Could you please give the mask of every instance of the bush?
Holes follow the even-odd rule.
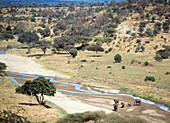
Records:
[[[166,72],[165,75],[166,75],[170,74],[170,72]]]
[[[105,53],[110,53],[107,51],[105,51]]]
[[[122,66],[122,69],[125,69],[125,66]]]
[[[114,58],[114,59],[116,63],[120,63],[122,60],[121,56],[118,54],[116,54]]]
[[[113,48],[109,48],[108,50],[109,52],[112,51]]]
[[[129,117],[113,113],[107,114],[106,115],[104,111],[96,111],[92,112],[87,112],[81,113],[69,114],[64,117],[59,119],[57,122],[58,123],[69,123],[67,122],[72,123],[94,123],[98,122],[107,123],[126,123],[124,122],[129,123],[146,123],[148,122],[143,119],[136,117],[132,116],[134,117]]]
[[[84,59],[79,62],[88,62],[86,61],[88,60]]]
[[[137,38],[136,43],[140,43],[141,41],[142,40],[138,39]]]
[[[7,45],[7,49],[11,49],[13,47],[11,45]]]
[[[144,81],[155,81],[155,78],[152,76],[146,76]]]
[[[107,66],[107,68],[111,68],[111,66]]]
[[[157,55],[153,58],[157,61],[160,62],[164,59],[158,54],[155,54]]]
[[[149,64],[149,62],[147,60],[144,64],[144,66],[148,66]]]
[[[77,51],[78,52],[76,48],[72,48],[72,50],[71,48],[69,52],[74,59],[77,55]]]

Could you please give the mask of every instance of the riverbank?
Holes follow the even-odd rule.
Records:
[[[170,108],[170,98],[168,93],[170,90],[169,86],[170,82],[170,76],[165,74],[169,71],[170,63],[170,59],[166,59],[161,62],[154,61],[154,54],[129,54],[122,52],[118,52],[122,57],[122,63],[114,63],[114,57],[115,53],[111,52],[106,54],[104,53],[98,53],[97,55],[93,52],[84,51],[80,51],[75,59],[71,58],[70,55],[64,52],[60,52],[60,54],[54,54],[49,50],[47,50],[47,55],[42,55],[42,50],[33,48],[30,54],[25,54],[28,49],[20,49],[10,50],[6,53],[32,58],[31,59],[40,64],[46,69],[51,70],[57,73],[79,80],[86,80],[86,82],[81,82],[86,85],[97,86],[104,86],[109,87],[104,89],[100,88],[96,90],[105,91],[120,90],[124,92],[124,93],[128,93],[151,101],[159,103],[164,104]],[[154,76],[156,80],[155,82],[148,81],[144,81],[146,76]],[[145,67],[144,63],[147,61],[149,65]],[[125,66],[125,69],[122,69],[122,66]],[[70,64],[67,62],[70,61]]]

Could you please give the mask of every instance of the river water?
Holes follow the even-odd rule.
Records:
[[[139,97],[135,97],[131,95],[127,94],[119,93],[120,94],[108,93],[104,93],[92,90],[91,88],[86,86],[85,88],[87,89],[82,89],[84,86],[80,84],[72,83],[65,82],[59,81],[58,82],[55,78],[51,77],[45,77],[46,79],[50,79],[51,82],[66,84],[67,84],[74,87],[75,89],[75,91],[66,90],[60,89],[56,89],[57,91],[71,93],[86,94],[104,95],[117,95],[126,96],[133,97],[135,99],[139,99],[143,102],[148,104],[155,105],[159,107],[163,110],[169,112],[170,112],[169,108],[165,106],[162,104],[155,103],[151,101],[143,99]],[[36,78],[40,76],[36,75],[33,75],[20,73],[14,72],[8,72],[14,75],[17,75],[15,76],[9,76],[11,75],[7,76],[14,82],[20,85],[21,86],[22,84],[17,81],[21,79],[24,80],[32,80],[27,77],[31,77]],[[7,49],[3,50],[5,51],[0,51],[0,54],[4,54],[5,53]],[[18,46],[17,48],[19,48]]]

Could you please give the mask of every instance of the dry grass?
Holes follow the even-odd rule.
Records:
[[[95,82],[95,86],[97,84],[108,85],[112,88],[118,88],[122,89],[129,90],[129,93],[145,98],[162,103],[170,101],[169,95],[170,89],[168,85],[170,84],[170,76],[164,74],[169,71],[170,63],[170,59],[163,60],[162,62],[157,62],[153,59],[155,54],[144,55],[140,54],[129,54],[122,52],[112,52],[107,54],[101,53],[95,54],[95,52],[80,51],[75,59],[71,58],[69,54],[56,54],[50,55],[52,51],[48,50],[47,53],[48,55],[37,58],[35,57],[30,57],[37,62],[41,64],[46,68],[51,69],[66,75],[72,76],[73,78],[90,80],[91,82]],[[7,52],[10,53],[25,56],[26,49],[24,50],[18,49],[14,49]],[[118,53],[121,55],[123,60],[121,63],[114,63],[114,56]],[[144,79],[147,76],[154,76],[157,82],[151,82],[149,81],[145,82]],[[32,53],[29,55],[43,54],[41,50],[37,49],[32,49]],[[130,65],[131,60],[136,60],[142,63],[141,64],[135,63]],[[147,61],[152,65],[150,66],[146,66],[142,65]],[[85,58],[88,62],[79,62]],[[101,57],[91,57],[94,55],[101,55]],[[68,62],[67,64],[68,60],[72,61],[69,65]],[[126,67],[123,71],[122,66]],[[111,68],[107,68],[107,66],[111,66]],[[85,83],[88,84],[93,84],[91,83]],[[94,62],[90,61],[94,60]]]
[[[49,122],[55,122],[60,118],[64,115],[63,114],[58,112],[60,111],[56,108],[53,108],[54,106],[51,108],[45,108],[44,106],[38,105],[36,99],[33,97],[28,96],[21,94],[19,94],[15,93],[15,89],[18,85],[12,82],[11,81],[9,78],[6,77],[2,79],[0,77],[0,101],[1,105],[0,106],[0,110],[5,110],[9,109],[13,111],[13,112],[17,110],[13,108],[10,107],[14,106],[18,106],[21,107],[25,109],[25,112],[21,114],[18,115],[20,115],[28,118],[29,121],[34,122],[44,122],[42,121]],[[29,105],[22,105],[18,103],[35,104],[31,106]]]

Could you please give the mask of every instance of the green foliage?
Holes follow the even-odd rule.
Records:
[[[152,76],[146,76],[144,80],[145,81],[155,81],[155,78]]]
[[[85,123],[90,122],[94,123],[92,122],[99,123],[97,122],[101,123],[99,122],[106,123],[146,123],[148,122],[143,119],[136,117],[132,116],[134,117],[129,117],[121,115],[115,114],[116,113],[105,114],[105,112],[101,111],[95,111],[93,112],[87,112],[81,113],[69,114],[62,118],[57,121],[57,123]]]
[[[11,49],[13,47],[11,45],[7,45],[7,49]]]
[[[156,61],[161,62],[163,59],[160,54],[156,54],[156,56],[154,58]]]
[[[114,59],[116,63],[120,63],[122,60],[121,56],[118,54],[116,54],[114,58]]]
[[[22,116],[21,116],[17,114],[22,112],[23,114],[24,109],[22,108],[20,108],[20,110],[16,112],[16,113],[9,110],[6,110],[0,111],[0,119],[1,123],[12,123],[10,122],[15,123],[30,123],[30,121],[28,120],[26,120],[28,119]]]
[[[125,69],[125,66],[122,66],[122,69]]]
[[[148,28],[147,28],[145,32],[146,36],[149,37],[153,37],[153,33],[152,29]]]
[[[1,32],[0,35],[0,39],[8,41],[8,39],[13,39],[14,37],[11,31],[6,31],[8,32]]]
[[[86,61],[88,60],[84,59],[79,62],[88,62]]]
[[[170,46],[164,46],[165,49],[157,51],[156,54],[159,54],[163,59],[167,59],[170,55]]]
[[[47,37],[50,36],[50,31],[49,27],[46,27],[45,29],[40,32],[40,33],[43,37]]]
[[[69,53],[71,54],[74,59],[76,57],[78,52],[76,48],[71,48],[73,49],[70,49]]]
[[[25,32],[21,34],[18,39],[18,42],[25,43],[29,45],[28,50],[28,54],[30,51],[30,47],[31,43],[34,43],[38,41],[39,39],[38,35],[35,33],[29,32]]]
[[[44,77],[41,77],[37,78],[32,81],[26,81],[24,85],[16,88],[16,92],[19,93],[30,95],[32,95],[36,97],[38,103],[42,105],[45,105],[44,99],[44,95],[50,96],[54,96],[55,92],[56,94],[56,89],[54,83],[50,82],[50,80],[44,78]],[[37,95],[41,94],[40,95],[40,96]]]
[[[36,42],[33,46],[34,47],[39,48],[44,52],[44,56],[46,54],[46,50],[51,48],[51,42],[47,40],[43,39],[44,40],[40,40]]]
[[[164,32],[168,32],[169,30],[170,20],[165,20],[167,21],[163,22],[163,26],[162,24]]]
[[[104,50],[101,46],[95,45],[91,45],[93,46],[89,46],[87,49],[87,50],[92,51],[96,51],[96,53],[99,51],[103,52]]]
[[[136,33],[132,33],[131,35],[134,39],[135,38],[137,37]]]
[[[32,17],[30,18],[31,22],[36,22],[36,18],[34,17]]]
[[[107,68],[111,68],[111,66],[107,66]]]
[[[142,40],[138,39],[137,38],[136,43],[140,43],[141,41]]]
[[[147,60],[145,63],[144,61],[144,66],[148,66],[149,64],[149,62]]]
[[[165,75],[169,75],[170,73],[170,72],[166,72]]]
[[[5,75],[5,71],[7,67],[5,63],[0,62],[0,76],[4,76]]]

